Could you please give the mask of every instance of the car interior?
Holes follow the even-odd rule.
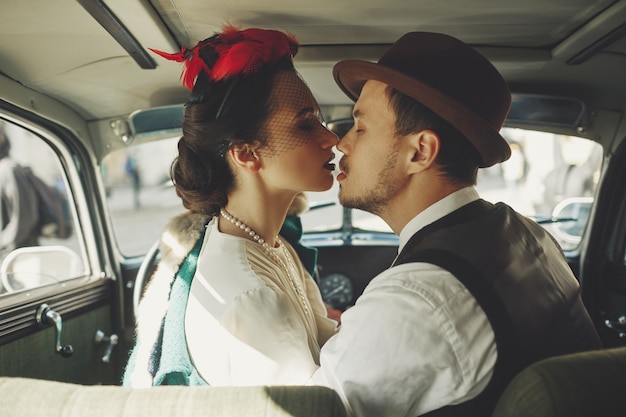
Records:
[[[10,145],[9,156],[43,182],[50,201],[41,210],[50,210],[48,221],[42,224],[38,244],[19,248],[0,246],[0,416],[69,415],[200,415],[198,409],[222,410],[215,415],[340,416],[346,413],[334,392],[319,387],[193,388],[162,387],[155,391],[132,393],[119,385],[135,336],[136,309],[144,289],[160,259],[158,241],[168,220],[185,210],[172,185],[168,170],[177,152],[184,107],[189,93],[181,84],[181,64],[163,59],[149,49],[175,53],[221,30],[224,25],[276,29],[295,35],[301,45],[293,63],[320,105],[325,125],[341,138],[352,127],[352,102],[336,85],[331,68],[343,58],[376,62],[401,35],[413,31],[441,32],[460,38],[488,58],[505,78],[512,92],[512,104],[502,132],[513,152],[508,162],[480,170],[476,188],[487,201],[503,201],[546,228],[556,238],[581,286],[582,297],[604,344],[602,351],[553,360],[523,372],[509,388],[494,416],[625,415],[626,405],[615,389],[626,384],[626,83],[626,0],[580,0],[524,1],[455,0],[379,1],[323,0],[316,2],[193,0],[22,0],[5,3],[0,14],[0,125]],[[398,252],[398,236],[376,215],[340,206],[338,183],[326,192],[307,193],[309,208],[302,216],[304,243],[318,249],[316,280],[327,306],[341,313],[351,307],[376,275],[390,267]],[[548,400],[544,395],[567,381],[567,390]],[[522,413],[522,403],[544,407]],[[571,407],[558,407],[563,400]]]

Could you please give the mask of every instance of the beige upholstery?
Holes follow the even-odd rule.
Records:
[[[574,354],[551,358],[534,364],[520,373],[506,389],[497,405],[491,417],[626,417],[626,348],[614,348]]]
[[[87,386],[33,379],[0,377],[0,417],[162,417],[198,417],[202,416],[229,417],[311,417],[316,416],[345,417],[346,413],[337,394],[328,388],[311,386],[307,387],[192,387],[166,386],[143,389],[133,389],[116,386]]]

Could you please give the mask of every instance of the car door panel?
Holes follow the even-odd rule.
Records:
[[[115,383],[119,381],[118,353],[114,348],[109,363],[102,362],[107,344],[94,342],[96,331],[101,330],[107,335],[114,334],[112,325],[113,321],[111,282],[100,282],[60,296],[28,303],[0,311],[1,334],[0,339],[0,375],[28,377],[89,384],[104,383]],[[61,345],[71,345],[74,353],[66,358],[56,351],[57,332],[56,326],[51,323],[39,324],[37,318],[37,311],[44,302],[54,311],[60,315],[62,324],[60,338]]]
[[[9,131],[11,142],[11,156],[20,164],[31,169],[50,187],[62,192],[67,200],[65,211],[71,224],[71,234],[40,234],[37,244],[3,251],[0,257],[0,375],[28,377],[88,384],[119,384],[123,358],[117,346],[111,345],[112,351],[107,355],[110,341],[115,342],[124,325],[120,315],[123,295],[120,290],[120,281],[116,279],[116,258],[108,237],[105,216],[98,201],[97,167],[88,150],[81,147],[80,140],[67,130],[43,127],[34,122],[8,114],[0,114]],[[71,345],[73,352],[67,358],[57,351],[57,338],[60,346]],[[98,331],[102,332],[99,343],[95,338]],[[52,313],[43,314],[43,305]],[[61,332],[57,333],[59,323]]]

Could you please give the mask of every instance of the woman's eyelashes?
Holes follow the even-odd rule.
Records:
[[[315,130],[316,126],[316,123],[309,121],[304,121],[306,122],[301,122],[299,125],[299,129],[303,131],[309,132]]]
[[[311,114],[299,122],[298,126],[300,130],[309,132],[321,128],[327,129],[324,125],[322,120],[318,116]]]

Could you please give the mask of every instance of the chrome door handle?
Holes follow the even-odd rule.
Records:
[[[36,320],[40,327],[44,327],[52,323],[55,327],[56,340],[55,345],[55,351],[63,357],[67,358],[73,355],[73,348],[70,344],[62,345],[61,343],[62,321],[61,315],[55,311],[50,309],[46,303],[39,306],[36,315]]]
[[[109,363],[110,359],[113,349],[118,343],[119,337],[115,334],[110,335],[112,336],[108,336],[101,330],[97,330],[95,335],[94,340],[97,344],[107,343],[104,354],[102,358],[102,362]]]

